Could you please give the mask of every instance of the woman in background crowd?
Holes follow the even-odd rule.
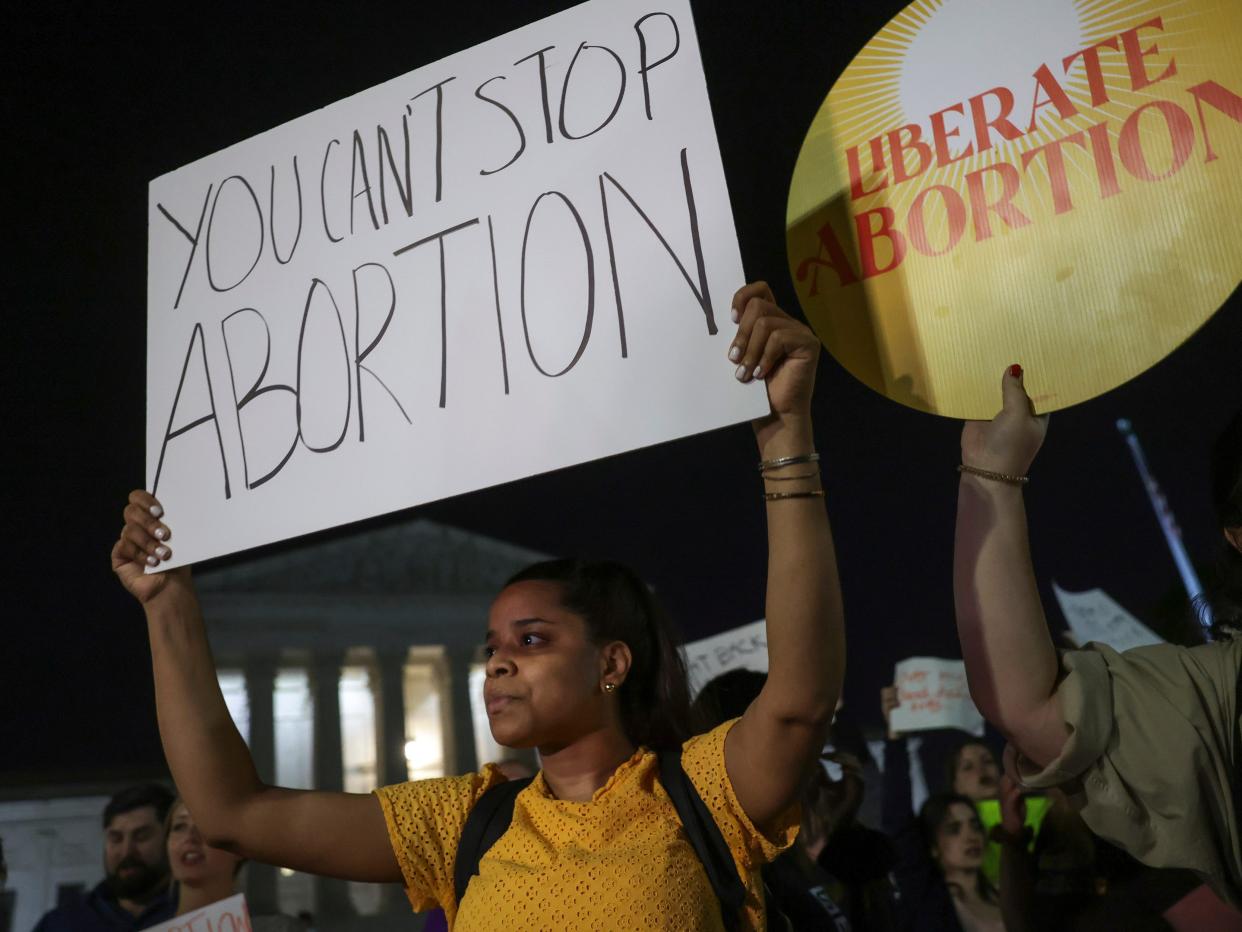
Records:
[[[1000,767],[992,750],[983,740],[963,732],[953,732],[958,735],[957,742],[945,758],[945,780],[942,791],[972,799],[985,835],[984,857],[982,869],[991,887],[998,888],[1000,884],[1001,845],[999,839],[993,837],[993,830],[1001,821],[999,790]],[[885,764],[906,771],[910,767],[909,751],[906,736],[895,730],[891,723],[892,711],[900,706],[896,685],[881,689],[881,705],[886,725]],[[885,789],[899,795],[884,799],[884,809],[908,814],[913,806],[908,780],[884,782]],[[1028,821],[1036,831],[1046,808],[1047,801],[1040,798],[1031,802]]]
[[[967,736],[962,739],[946,758],[946,785],[950,791],[968,797],[977,803],[998,798],[1000,787],[1000,766],[991,748],[983,740]],[[883,691],[882,703],[887,704],[891,699],[894,708],[897,702],[896,687],[890,687]]]
[[[243,859],[227,851],[207,845],[184,801],[178,798],[170,809],[166,822],[166,839],[168,862],[176,888],[177,902],[176,916],[183,916],[236,894],[238,874],[245,863]],[[302,925],[290,916],[251,916],[253,932],[300,932]]]
[[[986,835],[973,798],[954,791],[931,794],[916,816],[912,808],[913,793],[905,738],[891,727],[891,714],[898,704],[896,688],[887,686],[880,693],[887,731],[883,777],[883,828],[896,845],[898,862],[894,870],[898,891],[898,927],[904,932],[1004,932],[999,893],[983,871]],[[977,790],[989,781],[977,779],[987,768],[986,760],[977,760],[973,755],[964,759],[980,764],[971,770],[971,779],[960,782]],[[962,750],[972,750],[979,745],[968,744],[951,757],[962,760]],[[949,773],[957,787],[959,767],[951,766]]]
[[[243,859],[229,852],[207,845],[183,800],[178,798],[170,809],[166,823],[166,841],[168,861],[173,879],[177,886],[177,906],[175,915],[180,916],[235,895],[237,875],[244,863]]]

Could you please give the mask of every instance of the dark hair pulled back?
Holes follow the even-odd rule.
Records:
[[[1211,456],[1211,488],[1213,502],[1221,529],[1242,528],[1242,408],[1234,416],[1214,444]],[[1207,585],[1203,600],[1212,609],[1213,621],[1212,635],[1217,639],[1236,637],[1242,630],[1242,554],[1227,542],[1222,542],[1214,574]]]
[[[996,755],[991,746],[982,738],[967,735],[956,743],[945,758],[944,767],[945,782],[946,792],[955,792],[958,770],[963,752],[969,747],[976,746],[983,747],[999,768],[999,763],[996,759]]]
[[[920,833],[926,849],[930,852],[938,847],[939,827],[946,821],[951,806],[959,803],[966,806],[977,816],[976,804],[969,798],[960,794],[950,792],[933,794],[927,798],[920,810],[917,819]],[[997,892],[982,870],[978,870],[979,894],[986,900],[994,903],[998,901]],[[950,890],[955,896],[960,895],[962,891],[954,889],[955,884],[949,884]]]
[[[632,659],[628,674],[617,693],[626,735],[633,744],[654,748],[676,748],[689,737],[689,695],[685,663],[674,636],[671,621],[641,578],[626,566],[615,562],[559,559],[535,563],[514,575],[505,586],[527,581],[545,581],[560,584],[562,606],[583,618],[592,641],[600,645],[619,640],[629,647]]]

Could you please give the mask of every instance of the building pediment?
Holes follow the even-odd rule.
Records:
[[[494,596],[510,576],[528,564],[547,558],[544,554],[422,518],[411,522],[341,534],[242,562],[205,571],[197,577],[197,586],[205,593],[388,595],[416,594],[424,596],[484,593]]]

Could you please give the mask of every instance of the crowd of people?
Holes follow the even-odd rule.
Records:
[[[184,801],[161,783],[146,783],[125,788],[111,797],[102,814],[104,879],[87,893],[45,913],[33,932],[136,932],[182,917],[189,917],[210,905],[238,893],[238,877],[244,861],[232,853],[207,845]],[[253,932],[314,932],[309,913],[298,916],[252,916]]]
[[[1054,649],[1031,568],[1021,487],[1044,438],[1047,418],[1035,417],[1017,365],[1003,375],[1001,412],[963,428],[954,581],[958,630],[972,698],[1005,743],[1004,767],[990,743],[964,739],[949,757],[945,782],[914,812],[906,736],[889,729],[882,762],[882,825],[860,821],[869,750],[838,707],[845,662],[843,610],[811,421],[811,396],[819,352],[817,337],[782,311],[765,283],[742,287],[731,304],[737,331],[727,354],[739,380],[765,383],[771,412],[754,423],[768,531],[766,618],[769,673],[729,675],[705,688],[692,704],[674,632],[645,583],[623,565],[568,559],[535,564],[499,591],[487,618],[485,702],[493,736],[502,746],[538,749],[540,771],[515,780],[490,763],[476,773],[383,787],[368,795],[288,790],[263,783],[222,699],[189,568],[158,571],[171,554],[174,520],[148,492],[131,493],[112,568],[147,614],[162,743],[180,795],[106,813],[108,879],[77,908],[130,915],[129,926],[75,925],[51,913],[39,929],[132,927],[229,893],[244,858],[348,880],[401,883],[416,911],[440,909],[444,926],[463,932],[480,929],[664,929],[1007,930],[1242,927],[1242,838],[1239,827],[1239,672],[1242,662],[1242,450],[1242,412],[1216,446],[1212,488],[1226,545],[1213,601],[1216,637],[1200,646],[1161,645],[1120,654],[1099,645],[1062,653]],[[176,885],[155,868],[162,845]],[[897,700],[888,689],[880,697],[886,719]]]

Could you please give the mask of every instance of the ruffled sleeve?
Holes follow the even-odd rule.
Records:
[[[740,869],[750,872],[773,860],[790,847],[797,836],[801,815],[799,806],[795,804],[782,814],[769,834],[764,834],[752,822],[737,799],[725,766],[724,745],[728,732],[738,719],[734,719],[724,723],[707,733],[693,737],[683,745],[682,765],[712,815]]]
[[[453,875],[457,847],[469,812],[487,789],[506,778],[490,763],[481,772],[455,777],[408,782],[384,787],[374,791],[382,807],[390,840],[403,876],[407,895],[415,911],[425,911],[438,905],[444,908],[451,921],[456,906],[454,894]]]

